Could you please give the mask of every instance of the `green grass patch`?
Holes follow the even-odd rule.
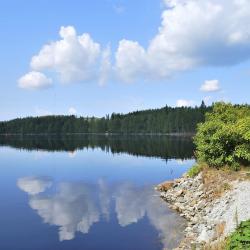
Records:
[[[200,165],[196,164],[190,168],[187,173],[188,177],[192,178],[196,176],[201,172],[202,168],[202,166]]]
[[[227,243],[226,250],[241,250],[250,249],[250,220],[242,222],[241,222],[239,226],[233,234],[227,239]]]

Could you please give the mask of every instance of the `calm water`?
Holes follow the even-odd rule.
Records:
[[[154,250],[171,249],[177,245],[182,235],[184,222],[179,216],[168,209],[166,204],[158,197],[158,193],[154,192],[153,186],[163,181],[181,176],[193,163],[193,146],[190,139],[161,136],[108,137],[104,136],[69,136],[60,137],[48,137],[44,136],[36,137],[29,136],[23,137],[0,137],[0,191],[0,222],[2,227],[0,235],[0,250],[7,250],[79,250]]]

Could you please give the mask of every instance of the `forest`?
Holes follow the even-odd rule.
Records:
[[[78,133],[109,133],[132,134],[166,134],[195,133],[196,131],[197,124],[204,121],[205,117],[205,113],[211,111],[211,107],[207,107],[203,101],[199,107],[172,107],[166,106],[162,108],[131,112],[132,113],[124,114],[114,113],[101,118],[91,117],[61,116],[46,116],[36,117],[18,118],[13,120],[0,122],[0,134],[55,134]]]

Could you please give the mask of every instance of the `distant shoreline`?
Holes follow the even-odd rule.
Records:
[[[170,136],[187,137],[191,137],[195,135],[195,133],[0,133],[0,136],[55,136],[74,135],[94,135],[113,136],[117,136],[115,135],[124,136]]]

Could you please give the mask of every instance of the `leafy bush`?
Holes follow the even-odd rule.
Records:
[[[250,165],[250,105],[235,105],[223,103],[215,103],[212,112],[206,114],[205,122],[198,125],[197,133],[194,140],[197,148],[196,154],[199,160],[206,162],[209,166],[218,168],[226,165],[230,166],[236,170],[238,169],[240,165]]]
[[[199,174],[202,169],[203,168],[199,165],[195,165],[193,166],[188,170],[187,175],[192,178]]]
[[[235,250],[246,249],[250,249],[250,220],[244,222],[242,222],[235,232],[228,238],[227,243],[226,250]]]

